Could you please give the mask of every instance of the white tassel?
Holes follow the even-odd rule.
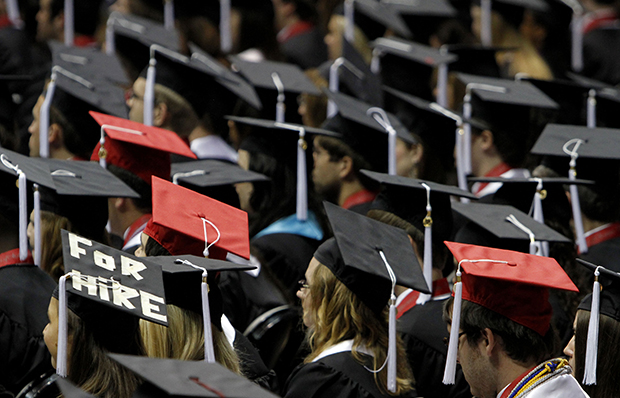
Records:
[[[115,16],[113,12],[108,19],[106,24],[105,39],[105,51],[107,55],[112,56],[115,54],[115,47],[114,24],[114,20]]]
[[[104,146],[105,142],[105,130],[104,126],[101,126],[101,134],[99,142],[100,144],[99,155],[98,153],[99,159],[99,163],[102,168],[106,169],[107,167],[106,161],[107,153],[107,152]]]
[[[534,220],[544,225],[544,218],[542,206],[542,190],[543,188],[542,179],[538,178],[537,181],[538,182],[535,195],[534,194],[533,212],[533,216]]]
[[[464,145],[465,125],[458,127],[456,131],[456,163],[458,184],[459,188],[465,191],[468,191],[467,176],[465,171],[464,160],[464,151],[463,149]],[[464,198],[461,198],[462,203]]]
[[[297,219],[301,221],[307,220],[308,205],[307,200],[307,187],[306,154],[307,145],[305,139],[305,130],[302,128],[299,132],[299,136],[297,148],[297,186],[296,209]]]
[[[153,126],[154,98],[155,97],[154,90],[156,75],[156,61],[153,54],[152,54],[148,65],[144,98],[143,123],[148,126]]]
[[[276,88],[278,93],[277,97],[276,112],[276,121],[281,123],[285,123],[285,97],[284,86],[280,77],[278,73],[274,72],[271,75],[274,84]]]
[[[376,107],[372,107],[366,110],[366,114],[373,117],[376,122],[388,133],[388,175],[396,175],[396,152],[397,132],[393,127],[386,112],[382,108]]]
[[[426,208],[427,214],[423,221],[424,229],[424,255],[423,274],[427,285],[431,293],[431,294],[420,293],[416,304],[423,304],[430,300],[432,296],[432,274],[433,267],[432,252],[432,225],[433,221],[431,216],[432,212],[432,207],[430,201],[430,194],[431,188],[425,183],[420,184],[426,189],[427,199],[427,203]]]
[[[231,21],[231,0],[220,0],[220,43],[221,51],[226,54],[232,51]]]
[[[209,299],[208,294],[209,290],[207,282],[207,278],[208,274],[206,270],[203,269],[201,288],[202,298],[203,323],[205,339],[204,346],[205,356],[204,360],[208,363],[215,363],[215,356],[213,344],[213,339],[211,326],[210,309]]]
[[[38,188],[38,184],[34,184],[34,261],[35,265],[40,267],[41,265],[42,252],[41,251],[42,245],[41,226],[40,203],[40,193]]]
[[[387,384],[388,390],[391,392],[396,392],[397,366],[397,351],[396,344],[397,340],[396,331],[396,297],[393,292],[390,299],[389,316],[389,324],[388,357]]]
[[[448,81],[448,65],[445,63],[443,63],[438,66],[437,91],[437,103],[443,107],[447,107],[448,105],[447,93]],[[448,51],[443,48],[439,50],[443,53],[445,53]]]
[[[492,46],[492,30],[491,23],[492,13],[491,0],[481,0],[481,41],[484,47],[488,47]]]
[[[583,32],[582,28],[583,24],[583,18],[581,14],[574,12],[573,14],[571,26],[572,41],[571,52],[571,65],[574,72],[580,72],[583,68]]]
[[[381,66],[380,59],[382,55],[382,53],[378,48],[374,48],[372,53],[372,57],[370,67],[372,73],[375,74],[379,74],[381,70]]]
[[[355,39],[354,30],[354,0],[345,0],[344,3],[345,30],[344,35],[346,40],[350,43],[354,43]]]
[[[343,58],[338,58],[331,64],[329,74],[329,90],[332,92],[339,92],[339,67],[343,62]],[[334,116],[337,112],[337,107],[335,103],[332,99],[329,98],[327,108],[327,117],[330,118]]]
[[[52,70],[50,82],[47,87],[47,91],[42,105],[40,109],[39,118],[40,122],[39,127],[39,156],[43,158],[49,158],[49,141],[48,137],[49,131],[49,115],[51,103],[53,98],[56,85],[56,72]]]
[[[175,29],[175,25],[174,4],[174,0],[165,0],[164,3],[164,25],[166,29],[170,31],[174,31]]]
[[[456,273],[456,282],[454,285],[454,297],[452,314],[451,329],[449,343],[443,380],[443,384],[455,384],[456,365],[458,349],[458,345],[460,325],[461,308],[462,304],[462,287],[460,265],[459,266]]]
[[[464,118],[466,121],[463,126],[462,149],[462,166],[465,177],[470,174],[472,170],[471,159],[471,125],[467,122],[472,116],[471,94],[469,93],[464,96],[463,112]],[[466,186],[464,190],[467,190]]]
[[[597,380],[596,376],[597,370],[597,356],[598,348],[599,320],[600,316],[599,312],[600,304],[600,284],[598,279],[600,274],[599,268],[597,267],[594,274],[595,278],[592,294],[592,300],[588,330],[583,383],[585,385],[597,385]]]
[[[596,92],[594,89],[590,89],[588,94],[587,107],[587,128],[596,128],[597,123],[596,118],[596,107],[597,103],[596,96]]]
[[[56,372],[60,377],[67,377],[67,341],[68,337],[67,316],[66,287],[66,281],[73,273],[67,273],[59,278],[59,302],[58,309],[59,307],[58,320],[58,342]]]
[[[588,247],[585,238],[583,223],[581,216],[580,203],[577,186],[572,183],[569,187],[571,198],[571,204],[577,241],[579,252],[583,254],[588,252]],[[575,169],[571,167],[569,171],[569,179],[574,180],[576,179],[576,173]]]
[[[23,27],[23,22],[21,19],[17,0],[5,0],[7,14],[9,19],[14,27],[21,30]]]
[[[21,262],[25,261],[28,255],[28,245],[27,228],[28,224],[27,205],[27,186],[25,173],[18,169],[18,179],[19,211],[19,258]]]
[[[70,47],[74,46],[74,0],[64,0],[64,42],[66,46]]]

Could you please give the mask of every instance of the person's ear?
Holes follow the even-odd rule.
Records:
[[[494,138],[493,133],[489,130],[484,130],[480,135],[479,140],[480,138],[481,148],[484,150],[488,150],[492,148],[494,144]]]
[[[51,147],[58,148],[64,144],[63,137],[63,129],[58,123],[54,123],[49,126],[48,133],[48,141]]]
[[[340,169],[339,170],[339,175],[341,179],[345,179],[352,175],[354,170],[353,167],[353,159],[349,156],[344,155],[339,161],[338,161]]]
[[[483,344],[483,352],[489,357],[493,355],[496,350],[500,347],[500,343],[501,337],[495,333],[489,328],[481,329],[481,334],[482,338],[480,343]]]
[[[169,116],[169,112],[167,106],[164,102],[159,102],[154,105],[153,112],[153,125],[156,127],[161,127],[165,125]]]

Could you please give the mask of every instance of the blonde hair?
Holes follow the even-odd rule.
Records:
[[[170,358],[181,360],[204,360],[204,332],[202,316],[197,313],[171,304],[167,305],[168,327],[140,319],[140,330],[147,357]],[[228,369],[238,374],[241,374],[238,355],[225,337],[225,333],[212,326],[213,341],[216,361]]]
[[[64,229],[73,233],[73,228],[71,223],[66,217],[57,215],[51,211],[40,211],[41,219],[41,261],[40,268],[48,274],[57,282],[64,273],[62,246],[61,230]]]
[[[364,32],[356,25],[354,27],[354,37],[353,46],[362,57],[367,64],[370,64],[372,57],[372,50],[369,45],[369,40]],[[339,14],[335,14],[330,18],[334,19],[337,26],[341,32],[345,31],[346,20],[344,16]]]
[[[309,289],[310,297],[310,310],[314,319],[313,326],[308,329],[308,339],[312,352],[303,362],[309,363],[327,348],[345,340],[353,339],[352,356],[360,363],[364,364],[364,359],[357,348],[364,347],[373,353],[373,369],[379,369],[386,360],[388,345],[388,309],[384,309],[381,315],[377,315],[343,284],[335,276],[328,268],[321,264],[316,269]],[[392,393],[387,390],[387,366],[379,372],[374,374],[375,382],[380,390],[391,395],[400,395],[412,390],[413,378],[401,339],[397,336],[397,359],[398,363],[396,392]]]

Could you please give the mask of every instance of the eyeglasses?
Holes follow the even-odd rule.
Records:
[[[449,337],[445,337],[443,338],[443,342],[447,348],[448,346],[449,348]],[[460,338],[461,336],[466,334],[465,332],[461,332],[458,334],[457,341],[460,341]],[[458,348],[458,343],[457,346]]]
[[[303,280],[298,281],[299,289],[309,289],[310,287],[310,286],[305,279],[301,279]]]

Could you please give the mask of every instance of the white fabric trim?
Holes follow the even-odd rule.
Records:
[[[345,340],[334,345],[326,349],[317,356],[312,362],[315,362],[325,357],[333,355],[344,352],[352,351],[353,344],[353,340]],[[365,347],[361,346],[357,348],[358,352],[371,356],[375,356]]]
[[[529,170],[520,168],[514,168],[516,169],[511,169],[504,173],[498,176],[504,178],[528,178],[531,176]],[[488,184],[481,190],[475,195],[478,197],[482,197],[491,194],[495,193],[503,184],[498,182]],[[476,192],[478,187],[480,183],[477,183],[472,186],[472,192]]]
[[[219,136],[217,135],[208,135],[210,136],[200,137],[195,139],[190,142],[190,150],[196,155],[198,159],[220,159],[229,161],[237,164],[238,157],[238,153]]]
[[[223,314],[221,318],[221,323],[222,329],[230,346],[234,348],[234,342],[236,335],[236,331],[232,325],[227,317]]]
[[[413,292],[413,289],[409,288],[403,292],[397,297],[395,305],[398,306],[407,296]]]
[[[226,257],[227,261],[242,265],[251,265],[256,267],[256,269],[243,271],[252,276],[256,278],[260,275],[261,269],[261,264],[258,259],[254,256],[250,254],[250,259],[248,260],[236,255],[229,252]]]
[[[589,231],[584,233],[584,237],[586,237],[586,238],[598,232],[603,230],[611,225],[613,223],[607,223],[607,224],[597,227]]]

